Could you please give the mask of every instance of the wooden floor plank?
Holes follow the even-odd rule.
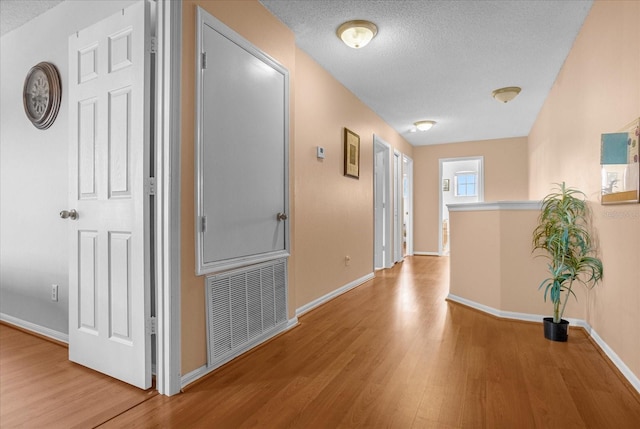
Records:
[[[0,323],[0,428],[51,428],[94,427],[156,395],[154,390],[144,391],[88,369],[67,360],[67,348],[13,328]]]
[[[299,326],[222,367],[181,394],[171,397],[155,396],[123,412],[97,407],[98,400],[118,395],[107,386],[81,401],[82,416],[71,422],[86,428],[100,420],[103,428],[373,428],[598,428],[637,429],[640,425],[640,395],[631,390],[582,329],[572,329],[568,343],[556,343],[544,340],[541,324],[503,320],[445,300],[448,290],[448,258],[410,257],[391,269],[377,272],[375,279],[300,317]],[[59,388],[72,382],[62,374],[52,374],[48,380],[34,374],[29,381],[4,367],[5,358],[13,366],[20,362],[15,356],[20,346],[12,345],[2,352],[2,389],[3,403],[15,407],[24,400],[32,407],[31,416],[52,414],[55,408],[40,403],[49,399],[37,389],[29,391],[31,384],[77,401],[76,388]],[[37,363],[39,350],[31,353],[32,367],[44,371],[49,363]],[[12,424],[18,424],[20,419],[9,412]],[[0,411],[0,422],[4,428],[5,409]],[[9,380],[14,387],[5,389],[4,380]],[[60,365],[69,365],[62,356]]]

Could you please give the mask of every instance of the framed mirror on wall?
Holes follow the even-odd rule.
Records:
[[[607,204],[636,203],[640,202],[640,153],[639,148],[640,126],[640,117],[625,126],[620,132],[601,134],[601,204]]]

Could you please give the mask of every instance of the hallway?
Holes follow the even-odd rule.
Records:
[[[561,428],[573,427],[635,428],[640,420],[640,397],[622,378],[581,329],[571,329],[569,343],[554,343],[543,339],[541,324],[501,320],[445,300],[448,288],[448,258],[416,256],[407,258],[391,269],[377,272],[375,279],[302,316],[299,326],[225,366],[174,397],[154,396],[141,401],[126,411],[115,410],[109,417],[97,406],[95,413],[101,413],[104,428],[139,427],[212,428],[336,428],[340,427],[395,428]],[[8,347],[3,340],[1,359],[2,369],[2,427],[16,427],[5,423],[6,402],[17,408],[21,400],[9,386],[6,362],[20,351]],[[43,413],[34,402],[25,412],[24,427],[38,427],[30,419]],[[60,413],[49,427],[70,427],[73,416]],[[29,371],[35,385],[50,368],[34,368]],[[88,413],[97,405],[88,403],[80,412]],[[104,392],[105,399],[114,394]]]

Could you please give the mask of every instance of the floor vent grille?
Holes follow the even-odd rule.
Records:
[[[207,306],[208,367],[214,367],[222,364],[281,331],[287,325],[287,259],[279,259],[243,268],[206,277]]]

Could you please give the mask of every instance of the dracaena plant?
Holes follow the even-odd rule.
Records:
[[[559,323],[562,319],[569,296],[575,294],[572,288],[576,282],[582,284],[591,290],[603,277],[603,266],[601,260],[595,256],[596,251],[590,231],[590,213],[585,194],[577,189],[569,188],[563,183],[557,184],[557,188],[543,199],[541,211],[532,238],[533,251],[540,249],[544,251],[544,256],[549,260],[548,267],[550,276],[540,283],[539,289],[544,289],[544,300],[550,299],[553,304],[553,323]]]

